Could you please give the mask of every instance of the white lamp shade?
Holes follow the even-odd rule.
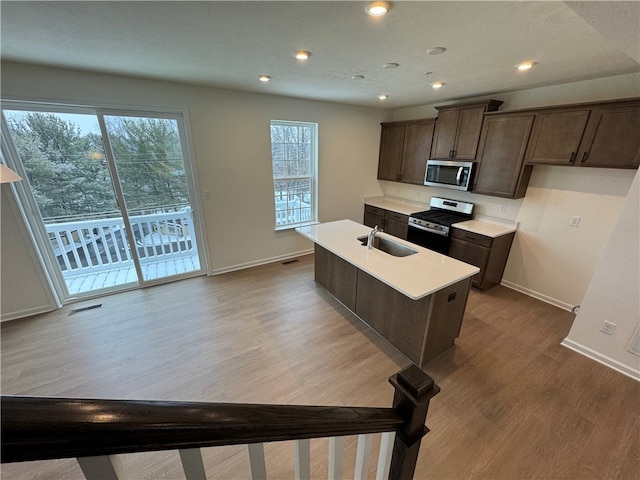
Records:
[[[9,168],[2,164],[0,164],[0,183],[6,183],[18,181],[22,180],[22,178]]]

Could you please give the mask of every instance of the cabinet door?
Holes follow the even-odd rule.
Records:
[[[615,106],[594,108],[591,113],[578,156],[578,160],[581,166],[621,168],[637,168],[640,164],[640,103]]]
[[[526,154],[526,164],[545,164],[570,165],[574,163],[587,121],[590,113],[589,109],[578,110],[552,111],[538,113],[535,120],[530,144]]]
[[[385,218],[385,225],[384,232],[406,240],[407,236],[408,226],[408,216],[387,210]]]
[[[365,205],[364,221],[363,224],[372,228],[376,226],[380,229],[383,229],[384,225],[384,219],[386,210],[375,207],[369,205]]]
[[[533,166],[523,165],[525,152],[534,120],[536,114],[508,115],[497,114],[487,116],[484,120],[478,156],[479,164],[475,179],[474,193],[514,198],[524,197]]]
[[[472,160],[476,158],[477,149],[483,121],[485,106],[480,106],[476,107],[461,109],[458,126],[458,130],[453,153],[453,157],[457,160]]]
[[[389,125],[383,124],[381,131],[378,171],[377,178],[383,180],[398,181],[400,172],[404,138],[405,129],[405,125]]]
[[[452,238],[449,252],[449,256],[480,268],[480,272],[472,277],[472,285],[477,288],[482,288],[484,277],[486,272],[486,268],[490,252],[490,248],[485,247],[454,238]]]
[[[402,182],[423,185],[426,168],[426,163],[429,158],[430,154],[435,124],[435,121],[428,123],[410,124],[406,126],[404,137],[404,141],[400,179]]]
[[[444,110],[439,112],[437,117],[434,136],[432,153],[431,158],[436,159],[447,159],[452,157],[455,143],[458,126],[459,114],[459,110],[455,109],[451,110]]]

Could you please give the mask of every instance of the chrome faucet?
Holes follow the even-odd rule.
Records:
[[[378,226],[376,225],[370,232],[368,235],[367,245],[367,249],[372,249],[373,245],[373,240],[375,236],[375,235],[378,231]]]

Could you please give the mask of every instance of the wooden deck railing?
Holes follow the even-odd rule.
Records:
[[[413,477],[421,439],[428,431],[424,425],[430,399],[439,392],[439,387],[418,367],[411,365],[389,379],[395,390],[393,408],[273,405],[84,399],[18,396],[1,396],[2,434],[1,461],[5,463],[64,458],[77,458],[87,478],[118,478],[114,471],[110,477],[103,471],[93,476],[100,464],[109,469],[108,455],[178,449],[188,478],[206,478],[199,449],[205,447],[239,444],[249,444],[250,462],[254,478],[266,477],[261,443],[277,441],[370,434],[384,432],[396,432],[389,463],[384,465],[382,448],[378,471],[382,468],[390,479],[408,479]],[[336,465],[335,457],[329,460],[337,479],[341,475],[341,465]],[[296,471],[301,478],[309,467],[297,461]],[[304,455],[304,442],[299,458],[308,457],[308,441]]]

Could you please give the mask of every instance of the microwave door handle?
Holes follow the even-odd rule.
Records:
[[[456,177],[456,181],[458,186],[462,185],[461,184],[461,178],[463,170],[463,167],[459,167]]]

